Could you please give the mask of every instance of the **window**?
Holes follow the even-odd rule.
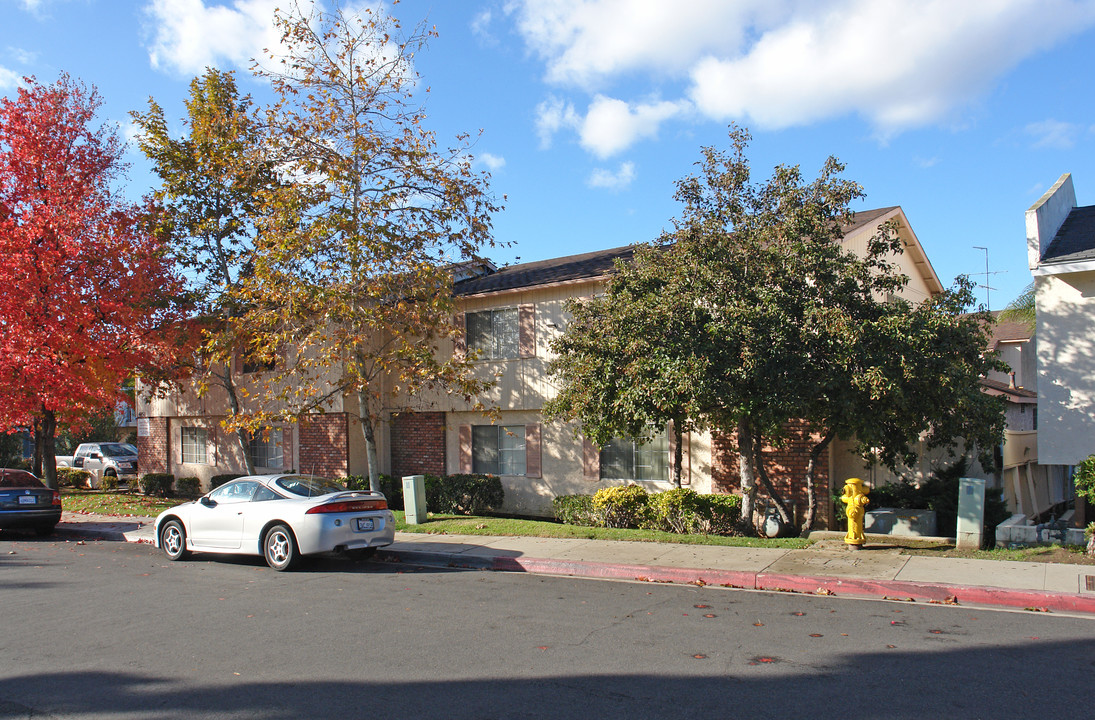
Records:
[[[249,444],[249,450],[254,467],[275,468],[283,468],[282,435],[282,429],[270,429],[252,434]]]
[[[209,497],[217,503],[229,503],[250,502],[257,489],[259,488],[259,484],[254,481],[241,480],[237,482],[232,482],[214,490]]]
[[[182,462],[193,464],[207,464],[207,429],[198,427],[182,427],[181,432],[181,440]]]
[[[472,472],[479,474],[526,476],[526,442],[524,425],[504,426],[472,426]]]
[[[467,345],[469,350],[478,351],[480,359],[496,359],[515,358],[519,356],[520,339],[518,307],[467,313]]]
[[[600,479],[648,481],[664,481],[669,479],[669,446],[667,434],[663,431],[657,434],[649,443],[641,444],[630,438],[615,438],[600,450]]]

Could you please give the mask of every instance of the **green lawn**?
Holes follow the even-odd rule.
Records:
[[[682,535],[656,531],[586,527],[561,524],[549,521],[488,517],[476,517],[430,514],[426,522],[418,525],[406,525],[403,512],[396,511],[396,530],[416,533],[542,537],[614,540],[749,547],[769,547],[794,549],[807,547],[812,543],[808,540],[796,538],[774,539],[696,535]]]
[[[103,491],[62,488],[62,510],[71,512],[90,513],[123,516],[155,516],[164,510],[185,502],[185,498],[172,498],[168,499],[144,496],[140,494],[121,491]]]

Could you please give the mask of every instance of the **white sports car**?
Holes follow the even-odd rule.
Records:
[[[301,556],[329,552],[340,552],[364,559],[394,541],[394,516],[381,492],[350,491],[336,481],[320,477],[290,474],[241,477],[225,484],[196,500],[166,510],[156,518],[156,543],[171,560],[183,559],[192,551],[263,556],[274,570],[283,571],[292,568]]]

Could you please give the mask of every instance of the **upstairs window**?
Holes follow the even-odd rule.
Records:
[[[662,430],[650,442],[643,444],[631,438],[616,438],[605,445],[600,451],[600,478],[606,480],[663,481],[669,480],[669,444],[666,432]]]
[[[479,359],[498,359],[517,358],[520,353],[520,332],[518,308],[505,308],[466,313],[467,344],[469,351],[478,351]]]

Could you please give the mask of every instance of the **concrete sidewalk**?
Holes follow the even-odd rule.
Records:
[[[737,588],[968,605],[988,605],[1095,614],[1095,565],[1080,565],[908,556],[879,542],[855,552],[832,540],[822,541],[808,549],[794,550],[595,540],[397,533],[395,543],[379,552],[377,559],[411,564],[586,577],[723,586]],[[57,529],[58,535],[114,541],[153,543],[153,519],[74,514],[65,512]]]

